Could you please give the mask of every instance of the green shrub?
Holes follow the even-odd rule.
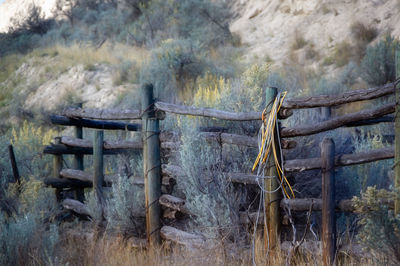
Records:
[[[110,197],[107,202],[107,217],[106,217],[109,227],[112,229],[130,236],[134,235],[139,236],[143,236],[140,232],[144,232],[144,224],[143,215],[146,211],[144,206],[145,200],[143,187],[134,184],[134,179],[121,175],[113,184]]]
[[[395,80],[395,51],[400,49],[400,44],[399,40],[395,39],[388,34],[384,39],[377,43],[376,45],[368,47],[365,55],[361,63],[361,77],[367,82],[371,85],[375,86],[384,84]]]
[[[353,55],[353,46],[351,46],[351,44],[345,41],[341,42],[342,43],[337,44],[334,50],[334,54],[333,57],[335,64],[339,67],[345,66],[351,59]]]
[[[356,197],[352,200],[360,217],[359,223],[360,229],[358,236],[359,240],[377,257],[376,255],[382,255],[386,257],[389,263],[394,265],[400,263],[400,215],[395,216],[392,210],[389,210],[389,202],[399,196],[398,192],[383,190],[379,190],[374,187],[369,187],[360,197]]]
[[[141,83],[152,83],[158,93],[159,97],[164,96],[171,95],[171,92],[182,92],[186,88],[193,89],[193,83],[195,79],[203,73],[207,63],[203,59],[205,54],[196,43],[194,43],[189,40],[170,40],[163,41],[160,48],[153,50],[149,63],[141,69]]]
[[[51,263],[53,259],[54,251],[58,238],[58,231],[57,226],[53,223],[56,207],[56,203],[55,194],[53,189],[45,188],[43,182],[30,179],[22,181],[22,185],[17,188],[17,184],[12,184],[7,188],[2,187],[5,192],[1,199],[0,204],[4,202],[13,202],[14,207],[11,213],[0,212],[0,265],[18,265],[27,264],[29,265]]]
[[[204,139],[200,137],[197,128],[197,123],[188,119],[183,119],[180,121],[182,132],[182,145],[180,149],[180,162],[185,176],[179,177],[177,181],[178,189],[186,196],[186,205],[191,212],[195,215],[192,219],[191,230],[198,231],[206,233],[208,237],[224,238],[228,235],[236,239],[240,238],[239,234],[235,235],[234,233],[238,228],[239,222],[238,201],[233,192],[233,188],[227,177],[223,173],[223,163],[219,149],[216,147],[212,147]]]

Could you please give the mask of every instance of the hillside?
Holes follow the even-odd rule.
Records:
[[[400,16],[396,15],[400,7],[397,1],[319,1],[315,0],[295,1],[282,1],[278,0],[268,1],[237,1],[230,2],[228,6],[230,15],[227,19],[231,31],[240,37],[242,46],[241,55],[248,64],[268,62],[277,68],[288,66],[301,66],[304,71],[313,71],[322,77],[333,78],[351,61],[359,62],[365,52],[366,46],[381,39],[387,32],[391,32],[393,37],[400,36]],[[86,75],[82,70],[86,66],[80,64],[78,59],[77,63],[69,62],[69,67],[74,68],[68,73],[75,72],[73,76],[53,75],[43,84],[29,92],[28,98],[24,108],[34,106],[38,109],[49,110],[55,106],[62,104],[63,95],[71,94],[85,102],[90,106],[99,106],[98,96],[110,105],[116,100],[118,89],[110,93],[111,83],[106,90],[92,79],[85,79],[86,85],[79,85],[81,77]],[[0,7],[0,31],[6,31],[10,24],[10,19],[24,16],[30,3],[34,3],[42,9],[43,18],[53,18],[56,1],[6,0]],[[30,80],[28,73],[34,73],[38,71],[29,62],[25,62],[21,69],[16,71],[21,80]],[[99,67],[91,71],[106,80],[112,80],[114,71],[106,71],[107,67]],[[60,85],[57,89],[57,98],[53,92],[56,85],[65,77],[77,86],[68,86]],[[53,68],[56,61],[51,59],[43,61],[42,68]],[[84,88],[97,87],[93,97]],[[115,54],[113,48],[106,53]],[[123,62],[119,59],[112,62]],[[114,70],[119,68],[111,65]],[[43,97],[48,101],[42,102]],[[24,82],[21,86],[27,86]]]
[[[246,57],[260,59],[270,58],[274,62],[280,65],[289,63],[294,60],[304,65],[311,66],[315,69],[327,58],[335,54],[337,50],[351,49],[351,46],[363,41],[371,41],[378,40],[389,31],[395,37],[400,37],[400,6],[399,2],[394,0],[379,1],[327,0],[329,1],[310,0],[294,1],[286,0],[282,1],[278,0],[264,1],[253,0],[251,1],[235,1],[232,9],[237,13],[231,24],[231,30],[240,35],[243,43],[247,46]],[[366,29],[376,29],[376,37],[368,39]],[[345,53],[347,51],[339,51]]]

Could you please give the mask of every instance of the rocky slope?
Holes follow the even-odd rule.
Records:
[[[230,25],[230,30],[240,36],[245,50],[244,55],[250,62],[257,61],[271,61],[278,66],[295,62],[301,66],[317,69],[323,69],[325,73],[334,73],[337,68],[337,64],[327,64],[328,59],[335,53],[340,54],[363,38],[363,32],[358,33],[353,25],[363,25],[358,31],[365,29],[374,31],[374,37],[367,40],[374,42],[387,32],[391,32],[394,37],[400,37],[400,4],[398,0],[370,0],[366,1],[356,0],[271,0],[267,1],[259,0],[233,0],[229,5],[233,14]],[[115,87],[112,80],[113,71],[107,66],[101,64],[93,70],[87,71],[84,66],[77,64],[67,71],[37,83],[40,85],[30,92],[23,109],[39,108],[49,110],[67,98],[76,95],[90,106],[100,107],[115,101],[125,91],[123,87]],[[33,3],[41,7],[47,17],[51,17],[57,0],[6,0],[0,7],[0,32],[7,31],[11,18],[18,16],[23,16],[26,12],[29,4]],[[26,63],[19,68],[18,75],[25,80],[32,80],[37,73],[38,69]],[[45,60],[41,65],[44,70],[47,64]]]
[[[46,18],[53,16],[52,12],[56,4],[57,0],[5,0],[0,6],[0,32],[7,32],[10,25],[11,20],[14,18],[23,17],[27,14],[28,8],[31,4],[34,4],[41,7],[42,11]]]
[[[236,16],[231,25],[231,31],[239,34],[243,42],[247,47],[247,57],[268,58],[281,64],[293,59],[293,52],[301,63],[319,65],[320,61],[331,53],[339,43],[346,41],[351,43],[357,41],[352,30],[352,26],[361,23],[367,28],[376,29],[378,35],[376,39],[387,32],[391,32],[393,36],[400,37],[400,2],[396,0],[370,0],[366,1],[348,0],[272,0],[268,1],[258,0],[236,0],[232,6]],[[315,51],[314,55],[306,54]]]

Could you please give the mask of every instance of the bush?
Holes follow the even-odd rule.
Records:
[[[56,225],[52,224],[56,208],[56,203],[55,194],[53,189],[45,188],[43,182],[31,179],[25,180],[17,188],[17,184],[12,184],[7,188],[2,187],[5,193],[2,197],[1,202],[13,202],[14,207],[11,213],[0,212],[0,265],[13,265],[32,264],[33,258],[38,264],[50,263],[53,259],[54,249],[58,240],[58,230]]]
[[[223,173],[223,163],[219,149],[215,147],[211,147],[199,135],[196,122],[188,119],[183,119],[180,121],[182,131],[182,145],[180,149],[180,162],[185,175],[184,177],[178,177],[177,183],[179,190],[183,192],[186,198],[186,205],[191,212],[195,215],[192,219],[191,230],[198,231],[206,233],[208,237],[222,239],[228,236],[229,238],[239,239],[241,235],[233,233],[238,229],[239,223],[238,201],[235,197],[232,185]]]
[[[145,220],[142,218],[145,211],[145,205],[144,207],[145,200],[143,187],[134,184],[134,179],[121,175],[120,175],[117,181],[113,183],[110,197],[107,202],[107,217],[106,217],[108,224],[112,229],[132,237],[133,235],[143,237],[144,227]]]
[[[374,187],[370,187],[359,197],[355,197],[353,200],[357,212],[361,218],[358,223],[360,227],[358,237],[361,242],[374,253],[379,255],[383,255],[388,259],[390,263],[396,264],[400,263],[400,216],[395,216],[392,210],[389,210],[389,202],[399,196],[398,193],[392,192],[385,190],[379,190]]]
[[[205,55],[198,45],[188,40],[174,40],[170,39],[163,42],[159,48],[153,50],[149,63],[141,69],[141,83],[152,83],[158,93],[158,97],[163,96],[165,97],[173,92],[183,93],[184,89],[193,90],[193,83],[195,79],[203,73],[207,63],[202,59]]]
[[[371,42],[377,35],[377,29],[371,26],[372,27],[368,27],[359,21],[355,22],[351,25],[351,32],[353,36],[358,42],[367,43]]]
[[[400,49],[400,42],[389,35],[386,35],[384,39],[379,42],[375,45],[367,48],[366,54],[362,60],[361,65],[361,77],[367,82],[371,85],[377,86],[391,82],[395,81],[395,51]]]

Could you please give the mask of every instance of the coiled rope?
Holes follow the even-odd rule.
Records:
[[[258,135],[258,144],[259,152],[252,168],[253,173],[257,168],[257,183],[261,191],[259,204],[256,219],[254,226],[252,246],[252,255],[253,265],[256,265],[255,258],[255,249],[256,231],[261,210],[262,209],[265,214],[266,208],[264,199],[266,193],[270,194],[276,192],[281,189],[284,198],[290,198],[287,188],[289,189],[292,197],[295,198],[293,190],[285,175],[283,165],[283,159],[279,135],[279,128],[276,126],[277,122],[277,116],[280,109],[286,96],[287,92],[278,93],[274,101],[269,103],[262,113],[262,123]],[[278,176],[265,176],[265,170],[269,167],[267,164],[272,150],[274,161]],[[266,190],[264,185],[265,179],[279,178],[278,179],[279,186],[273,190]],[[269,239],[267,227],[267,218],[264,214],[264,226],[266,234],[267,246],[267,252],[266,256],[268,256],[269,248]],[[278,143],[279,147],[275,147],[275,133],[278,139]],[[279,148],[280,154],[280,158],[278,158],[277,152],[277,148]],[[271,105],[271,109],[268,115],[268,110]]]

